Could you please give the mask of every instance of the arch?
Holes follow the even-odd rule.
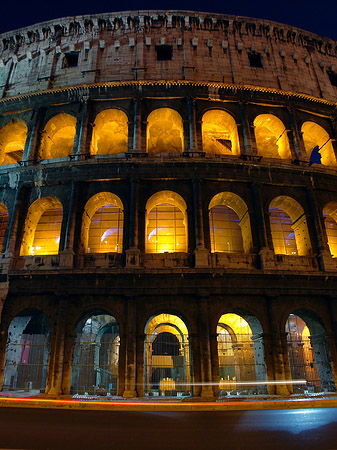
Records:
[[[69,114],[65,113],[61,113],[49,119],[42,132],[41,141],[38,155],[38,159],[42,160],[49,159],[67,157],[71,155],[73,150],[74,139],[76,132],[76,118]]]
[[[101,253],[114,252],[121,253],[123,249],[123,225],[124,217],[122,201],[115,194],[108,192],[100,192],[89,199],[85,206],[82,218],[81,241],[82,251],[89,253]]]
[[[25,122],[19,119],[13,119],[12,121],[3,126],[0,130],[0,165],[13,164],[22,161],[23,153],[27,137],[28,128]]]
[[[258,154],[267,158],[272,158],[291,159],[291,153],[286,129],[282,121],[274,115],[270,114],[261,114],[256,117],[254,121],[254,126],[255,136]]]
[[[304,256],[310,254],[311,250],[311,246],[305,213],[302,207],[297,201],[290,197],[286,196],[278,196],[271,201],[269,208],[271,233],[275,254],[296,255]]]
[[[326,391],[335,391],[335,385],[331,363],[329,347],[326,332],[318,317],[310,311],[302,310],[297,310],[290,314],[285,325],[285,331],[287,334],[287,346],[290,369],[292,380],[299,382],[293,384],[293,388],[294,392],[303,392],[303,388],[309,392]]]
[[[214,109],[205,112],[202,118],[202,143],[204,152],[214,154],[220,154],[239,155],[240,151],[239,140],[236,122],[232,116],[224,110]]]
[[[301,130],[304,144],[306,152],[308,157],[311,162],[320,162],[311,158],[314,149],[318,154],[318,160],[321,155],[321,164],[333,166],[337,165],[336,157],[335,154],[331,139],[327,131],[323,127],[316,123],[312,121],[307,121],[302,124]]]
[[[49,321],[47,317],[43,312],[33,309],[23,311],[14,318],[9,325],[4,366],[3,390],[38,390],[38,393],[46,388],[47,375],[51,329]]]
[[[147,119],[147,152],[152,154],[167,153],[183,153],[184,141],[183,124],[182,118],[176,110],[169,108],[159,108],[150,113]]]
[[[63,214],[63,208],[61,202],[57,199],[53,197],[44,197],[37,200],[30,205],[26,218],[24,227],[20,253],[21,256],[34,255],[49,255],[58,254]]]
[[[241,315],[234,313],[226,313],[221,316],[217,325],[220,389],[230,393],[239,394],[253,394],[266,392],[266,371],[264,355],[264,347],[262,333],[262,326],[256,317],[247,315],[246,319]],[[252,323],[254,332],[248,322]],[[256,383],[261,380],[261,384]]]
[[[327,238],[329,249],[332,257],[337,257],[337,202],[329,202],[323,209],[323,214],[325,227]]]
[[[144,371],[144,387],[145,395],[169,395],[174,393],[178,396],[188,395],[192,393],[192,373],[190,340],[187,326],[183,320],[178,316],[170,313],[162,313],[150,318],[145,328],[144,357],[145,364]]]
[[[147,253],[180,252],[187,252],[188,247],[187,224],[187,208],[184,199],[178,194],[172,191],[164,190],[157,193],[151,196],[146,205],[146,239],[145,248]]]
[[[75,328],[75,334],[73,350],[71,385],[71,389],[72,393],[84,394],[107,393],[110,395],[117,395],[118,387],[119,357],[120,335],[118,322],[113,316],[103,311],[93,311],[84,315],[77,324]]]
[[[252,236],[250,222],[250,218],[246,203],[236,194],[229,192],[222,192],[215,195],[210,202],[209,207],[209,218],[211,249],[212,252],[245,253],[250,253],[252,246]]]
[[[9,217],[7,208],[6,207],[3,203],[0,202],[0,252],[2,251],[4,242],[5,235],[8,225],[8,217]]]
[[[128,117],[122,110],[116,109],[106,109],[97,114],[94,122],[90,150],[90,154],[95,155],[107,155],[123,153],[127,152],[128,138]]]

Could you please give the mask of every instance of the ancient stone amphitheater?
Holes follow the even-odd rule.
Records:
[[[1,240],[0,281],[2,306],[0,351],[1,389],[87,396],[163,396],[170,397],[268,394],[288,395],[334,391],[337,374],[337,141],[337,42],[293,27],[264,20],[186,11],[135,11],[58,19],[0,35],[0,236]]]

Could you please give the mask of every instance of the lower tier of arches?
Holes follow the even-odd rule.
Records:
[[[210,397],[227,396],[308,394],[322,392],[335,392],[337,382],[337,342],[334,326],[337,315],[337,304],[330,298],[322,298],[243,296],[149,296],[145,298],[138,296],[99,296],[83,294],[79,296],[51,295],[38,295],[26,298],[13,296],[5,301],[2,313],[0,351],[0,380],[3,391],[36,391],[51,395],[70,394],[75,396],[92,395],[135,397],[184,397],[193,396]]]

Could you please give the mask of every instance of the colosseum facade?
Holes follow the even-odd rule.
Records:
[[[1,300],[0,381],[3,391],[32,391],[48,395],[154,397],[289,395],[335,391],[337,372],[337,110],[337,42],[296,28],[266,20],[184,11],[135,11],[59,19],[2,34],[0,45],[0,286]]]

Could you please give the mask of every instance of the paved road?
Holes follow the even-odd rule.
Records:
[[[54,410],[15,408],[0,408],[0,449],[69,450],[85,449],[142,450],[207,450],[211,449],[222,450],[252,450],[256,449],[285,450],[299,449],[312,450],[328,450],[337,449],[337,408],[290,410],[210,412],[121,412]]]

